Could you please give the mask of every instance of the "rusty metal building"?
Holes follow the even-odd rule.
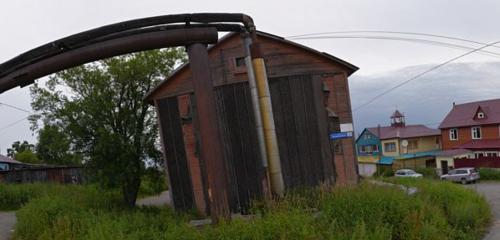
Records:
[[[330,55],[264,32],[257,32],[267,68],[283,178],[286,189],[302,186],[314,186],[324,182],[346,185],[357,183],[358,179],[353,137],[333,141],[329,140],[329,132],[340,132],[340,124],[352,124],[353,120],[350,103],[348,77],[358,69],[356,66]],[[263,198],[265,187],[261,180],[267,174],[261,163],[259,148],[244,56],[243,40],[239,34],[233,33],[225,36],[215,45],[209,48],[210,66],[216,99],[218,118],[220,125],[219,131],[223,144],[229,190],[228,197],[231,212],[245,212],[253,199]],[[155,105],[158,113],[163,146],[173,203],[176,209],[197,209],[204,214],[209,212],[208,199],[212,191],[207,186],[207,178],[203,158],[199,153],[197,123],[204,120],[198,118],[195,104],[189,63],[177,70],[146,96],[145,100]]]

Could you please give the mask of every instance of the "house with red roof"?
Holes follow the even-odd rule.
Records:
[[[436,164],[438,168],[444,169],[454,165],[453,159],[464,157],[478,159],[486,157],[493,158],[498,158],[500,155],[500,99],[472,102],[461,104],[454,104],[451,110],[440,124],[441,136],[443,148],[443,154],[449,158],[440,158]],[[460,152],[460,154],[454,154],[454,152]]]
[[[441,132],[437,129],[433,129],[422,125],[406,125],[405,116],[400,111],[396,110],[391,116],[391,126],[382,126],[367,128],[360,134],[356,141],[359,169],[360,175],[370,176],[379,168],[385,166],[393,169],[429,167],[435,165],[435,155],[440,149]]]

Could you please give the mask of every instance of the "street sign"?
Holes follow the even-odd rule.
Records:
[[[353,136],[353,133],[351,132],[333,132],[335,133],[330,133],[330,140],[340,139],[345,138],[349,138]]]

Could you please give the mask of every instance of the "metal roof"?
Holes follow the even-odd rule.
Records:
[[[409,159],[421,157],[425,157],[436,156],[436,154],[440,151],[436,150],[434,151],[419,152],[413,153],[408,153],[402,154],[394,158],[399,159]]]
[[[500,124],[500,99],[494,99],[492,100],[487,100],[454,105],[451,111],[447,115],[438,128],[442,129],[458,127],[463,127],[479,125]],[[478,110],[484,111],[485,117],[479,120],[476,116]]]
[[[24,163],[15,160],[9,157],[2,155],[0,155],[0,162],[7,163],[18,164],[22,164]]]
[[[471,153],[472,151],[465,149],[450,149],[452,150],[447,150],[441,151],[436,153],[436,156],[452,157],[454,156],[466,154]]]
[[[395,157],[392,157],[382,156],[380,160],[379,159],[378,164],[385,165],[389,165],[393,164],[394,158]]]
[[[484,149],[492,149],[499,150],[500,148],[500,139],[482,139],[480,140],[473,140],[466,143],[460,145],[455,148],[460,149],[469,149],[473,150]]]
[[[318,51],[314,49],[308,47],[288,40],[282,37],[268,33],[260,31],[256,31],[258,37],[264,37],[297,47],[326,58],[331,61],[335,62],[349,69],[348,76],[360,69],[356,66],[348,62],[327,53]],[[146,101],[151,101],[150,96],[154,94],[161,86],[181,72],[189,66],[189,62],[186,62],[177,68],[164,80],[147,93],[143,99]],[[225,35],[220,39],[216,45],[209,46],[208,50],[209,52],[217,45],[225,44],[223,43],[231,37],[241,34],[236,32],[232,32]]]
[[[398,110],[397,110],[392,114],[391,118],[395,118],[404,117],[404,115]]]
[[[411,138],[415,137],[434,136],[441,135],[441,131],[437,129],[433,129],[428,127],[424,125],[407,125],[403,127],[395,127],[389,126],[368,128],[368,132],[369,131],[380,139],[382,140],[396,138]]]

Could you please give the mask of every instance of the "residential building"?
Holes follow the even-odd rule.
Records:
[[[374,127],[365,129],[356,141],[359,169],[361,175],[369,176],[373,174],[377,168],[384,166],[390,167],[394,170],[404,168],[414,168],[435,166],[435,153],[439,151],[441,145],[440,140],[441,134],[439,130],[429,128],[423,125],[406,125],[405,117],[400,111],[396,110],[391,116],[391,125]]]
[[[23,163],[15,160],[9,157],[2,155],[0,155],[0,171],[6,171],[14,169],[19,169],[25,167],[26,164]]]
[[[329,140],[329,133],[349,132],[352,127],[352,114],[349,94],[348,77],[358,69],[356,66],[330,55],[264,32],[258,32],[258,38],[266,64],[278,144],[283,181],[286,189],[302,186],[315,186],[325,182],[345,185],[357,183],[358,179],[356,158],[352,134],[340,139]],[[259,153],[259,145],[246,67],[244,59],[245,53],[241,35],[232,33],[225,36],[218,43],[208,49],[212,79],[217,106],[217,115],[227,175],[229,203],[232,212],[245,212],[253,200],[261,198],[267,185],[262,182],[267,173]],[[197,113],[190,66],[187,64],[182,66],[146,96],[146,101],[156,106],[159,118],[160,130],[174,207],[179,210],[197,209],[202,213],[207,213],[211,188],[207,185],[206,165],[198,150],[202,144],[199,140],[199,123],[205,119]]]
[[[439,127],[441,131],[441,137],[443,145],[443,154],[448,155],[446,159],[441,158],[436,160],[440,162],[436,164],[442,172],[446,172],[448,167],[454,167],[454,159],[461,158],[475,159],[488,158],[498,158],[500,155],[500,99],[472,102],[461,104],[453,104],[453,107],[441,123]],[[467,152],[467,154],[461,154]]]

